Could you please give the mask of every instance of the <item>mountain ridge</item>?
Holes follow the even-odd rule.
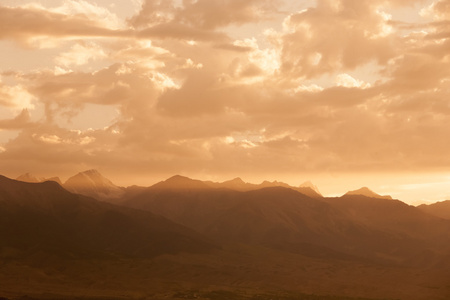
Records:
[[[0,248],[10,248],[25,253],[36,247],[44,252],[48,251],[62,257],[69,255],[95,255],[103,253],[106,257],[113,255],[135,256],[150,257],[167,253],[175,253],[179,251],[209,251],[217,247],[191,230],[153,213],[140,211],[129,208],[117,206],[80,195],[72,193],[68,191],[55,182],[48,181],[40,183],[26,183],[0,176],[0,231],[2,238],[0,242]]]
[[[118,202],[121,197],[125,194],[124,188],[117,186],[95,169],[91,169],[79,173],[67,179],[63,185],[66,189],[72,192],[95,198],[96,199],[108,202]]]
[[[361,195],[346,195],[339,197],[310,197],[290,187],[272,186],[246,191],[240,191],[222,187],[213,188],[204,182],[181,176],[174,176],[155,187],[129,187],[120,206],[70,192],[55,182],[27,183],[0,177],[0,280],[0,293],[8,289],[19,297],[27,294],[39,300],[53,294],[52,299],[71,299],[75,296],[85,295],[85,299],[92,299],[93,294],[109,299],[118,293],[124,296],[120,299],[164,299],[197,298],[201,294],[206,299],[294,299],[299,299],[299,292],[308,294],[310,299],[348,299],[344,296],[417,300],[432,299],[444,300],[450,292],[446,278],[450,276],[450,221],[436,217],[398,200],[374,198]],[[212,293],[212,288],[242,293],[239,297],[223,292]],[[242,185],[243,180],[236,178],[229,183]],[[284,291],[293,291],[292,297],[286,297]],[[333,296],[323,298],[312,294]],[[276,292],[268,295],[271,289]]]
[[[367,187],[363,187],[357,190],[349,191],[343,195],[360,195],[372,198],[387,199],[392,199],[392,197],[388,195],[384,195],[384,196],[377,194]]]
[[[445,201],[440,201],[435,203],[429,204],[423,204],[418,206],[419,209],[425,212],[434,216],[450,220],[450,200],[443,200]]]

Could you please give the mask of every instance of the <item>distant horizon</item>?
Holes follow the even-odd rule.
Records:
[[[32,172],[24,172],[16,176],[9,176],[6,174],[0,174],[12,179],[16,179],[20,176],[27,174],[29,174],[39,179],[48,179],[54,177],[58,177],[63,184],[71,177],[90,170],[96,170],[104,177],[112,181],[115,185],[123,187],[129,187],[135,185],[145,187],[149,187],[155,184],[166,180],[178,175],[189,178],[190,179],[204,181],[210,181],[219,183],[228,181],[233,179],[240,178],[246,183],[258,185],[266,181],[269,182],[278,182],[287,184],[293,187],[298,187],[304,183],[310,182],[317,187],[323,197],[338,197],[342,196],[348,192],[357,190],[366,187],[380,196],[391,196],[394,200],[399,200],[410,205],[417,206],[423,204],[430,204],[450,200],[450,196],[448,199],[439,199],[431,200],[417,198],[413,199],[403,198],[395,196],[395,192],[393,193],[386,192],[386,189],[377,189],[375,185],[371,185],[370,182],[360,185],[356,184],[349,184],[347,189],[343,187],[337,187],[338,191],[333,193],[328,192],[330,189],[325,185],[319,185],[315,181],[308,179],[301,181],[274,179],[248,180],[244,176],[224,177],[198,176],[194,175],[190,176],[185,174],[174,174],[158,178],[154,177],[154,180],[146,180],[140,179],[133,181],[132,179],[128,179],[125,181],[117,181],[112,177],[105,173],[100,169],[93,168],[89,168],[82,171],[66,176],[61,176],[54,174],[50,176],[46,176]]]

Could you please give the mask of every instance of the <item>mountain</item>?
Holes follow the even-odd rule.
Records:
[[[237,177],[237,178],[219,183],[209,181],[205,182],[208,186],[216,188],[224,188],[232,190],[241,191],[246,191],[254,189],[254,185],[249,183],[244,182],[241,178]]]
[[[176,175],[164,181],[159,182],[151,187],[153,189],[183,189],[194,190],[217,189],[227,189],[237,191],[249,191],[261,189],[269,187],[283,187],[292,189],[314,198],[322,196],[310,187],[303,186],[297,187],[293,187],[285,183],[276,181],[271,182],[265,181],[260,184],[253,184],[244,182],[241,178],[238,177],[228,181],[220,182],[204,181],[193,179],[180,175]]]
[[[127,200],[124,205],[153,212],[192,229],[220,243],[243,243],[267,247],[280,250],[314,256],[325,255],[342,258],[348,255],[364,259],[402,263],[426,251],[428,246],[435,249],[438,257],[446,252],[438,249],[447,249],[450,245],[450,222],[444,222],[400,201],[381,198],[374,198],[358,195],[346,195],[340,198],[313,198],[291,188],[276,186],[247,191],[241,191],[208,187],[202,182],[184,177],[176,179],[183,182],[182,186],[197,187],[188,189],[164,189],[158,184]]]
[[[317,188],[316,187],[314,188],[307,186],[299,186],[301,187],[294,188],[290,187],[293,189],[309,197],[314,198],[322,198],[323,196],[319,193]]]
[[[313,190],[314,192],[321,196],[322,196],[322,195],[319,190],[317,186],[315,185],[310,181],[307,181],[303,183],[298,187],[301,188],[309,188]]]
[[[378,194],[366,187],[363,187],[357,190],[347,192],[345,195],[360,195],[372,198],[388,199],[392,199],[392,197],[388,195],[384,196]]]
[[[265,181],[258,185],[254,189],[259,189],[269,187],[282,187],[292,189],[297,191],[309,197],[314,198],[318,198],[322,197],[322,195],[316,191],[311,186],[307,186],[301,185],[298,187],[294,187],[282,182],[276,181],[271,182],[267,181]]]
[[[303,184],[298,187],[294,187],[282,182],[276,181],[264,181],[260,184],[254,184],[245,182],[240,178],[238,177],[231,180],[220,182],[205,181],[204,183],[211,188],[228,189],[238,191],[249,191],[256,190],[264,188],[273,187],[283,187],[292,189],[297,191],[310,197],[317,198],[322,197],[317,188],[311,183],[308,185]]]
[[[433,216],[397,200],[374,198],[358,195],[350,195],[334,198],[312,198],[289,187],[276,186],[244,191],[221,187],[210,187],[208,183],[180,176],[175,176],[148,188],[133,186],[125,189],[124,204],[138,208],[121,207],[67,191],[54,182],[25,183],[0,177],[0,298],[17,299],[274,299],[348,300],[365,299],[446,300],[450,294],[448,279],[450,275],[450,221]],[[243,185],[239,180],[233,180],[232,184]]]
[[[45,180],[44,178],[39,178],[30,173],[26,173],[17,177],[16,180],[26,182],[34,183],[46,181]]]
[[[432,204],[423,204],[418,206],[418,210],[419,209],[429,214],[442,218],[446,219],[450,219],[450,200],[446,200],[446,201],[437,202]]]
[[[386,237],[386,241],[376,240],[366,240],[366,244],[370,247],[379,247],[384,248],[385,255],[396,256],[405,258],[424,255],[430,251],[435,255],[442,256],[446,251],[450,250],[450,222],[430,215],[413,206],[404,203],[398,200],[370,197],[359,195],[346,195],[335,198],[326,198],[322,199],[333,207],[345,213],[358,223],[365,227],[375,231]],[[428,260],[428,262],[433,262],[433,260]]]
[[[277,187],[266,188],[244,192],[226,189],[211,188],[193,189],[162,189],[157,186],[152,186],[142,193],[124,203],[124,205],[153,212],[162,215],[175,222],[195,230],[200,233],[219,243],[243,243],[262,246],[294,252],[308,251],[311,255],[327,252],[334,253],[331,249],[326,250],[326,246],[335,243],[343,245],[344,241],[329,221],[330,214],[335,214],[333,221],[344,227],[351,226],[338,211],[325,213],[330,205],[310,198],[292,189]]]
[[[63,184],[59,177],[52,177],[48,178],[40,182],[47,181],[53,181],[57,183],[62,186]]]
[[[108,202],[119,202],[121,197],[125,194],[125,190],[123,188],[119,187],[114,184],[108,179],[101,175],[97,170],[91,169],[77,174],[71,177],[65,182],[63,186],[69,191],[79,194],[94,198],[100,200]]]
[[[117,206],[80,195],[70,193],[54,182],[49,181],[41,183],[26,183],[13,180],[0,176],[0,243],[0,249],[7,249],[9,259],[42,259],[46,260],[56,258],[64,259],[77,258],[101,259],[117,257],[137,257],[148,258],[167,253],[190,252],[208,252],[216,247],[193,231],[154,214]]]
[[[181,190],[195,190],[208,189],[209,187],[207,184],[199,180],[190,179],[190,178],[179,175],[175,175],[164,181],[160,182],[156,184],[151,187],[153,189],[159,189],[168,190],[172,189]]]
[[[59,177],[51,177],[49,178],[37,177],[30,173],[25,173],[16,178],[16,180],[24,182],[35,183],[43,182],[48,181],[52,181],[56,182],[60,185],[62,185],[62,183]]]

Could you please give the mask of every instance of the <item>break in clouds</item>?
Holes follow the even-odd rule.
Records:
[[[69,0],[63,1],[37,1],[2,1],[0,8],[0,45],[2,49],[0,87],[0,156],[3,172],[17,175],[26,171],[56,174],[83,170],[82,166],[100,168],[117,175],[186,173],[226,175],[231,174],[281,174],[327,172],[438,172],[449,168],[450,60],[450,1],[319,0],[315,1],[262,0],[98,1]]]

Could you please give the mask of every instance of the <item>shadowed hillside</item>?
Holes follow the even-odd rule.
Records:
[[[68,192],[55,182],[27,183],[0,177],[0,295],[12,299],[296,299],[386,299],[445,300],[450,294],[448,280],[450,273],[449,239],[450,221],[435,217],[397,200],[351,195],[336,198],[310,197],[292,188],[279,186],[242,191],[225,187],[213,187],[207,182],[176,176],[148,188],[129,187],[120,202],[135,208],[120,207]]]
[[[219,242],[248,243],[316,256],[326,256],[343,258],[347,256],[399,264],[406,263],[430,250],[438,256],[445,255],[450,248],[450,222],[438,219],[428,215],[416,208],[386,197],[373,198],[351,193],[339,198],[311,198],[297,191],[283,187],[273,187],[243,192],[227,189],[209,188],[207,183],[180,176],[176,176],[150,187],[135,197],[128,200],[125,205],[154,212],[193,229]],[[428,262],[434,264],[435,259]]]
[[[55,182],[33,183],[26,183],[12,180],[0,176],[0,231],[1,235],[0,246],[12,256],[32,256],[39,255],[65,258],[76,257],[109,257],[117,255],[123,255],[133,257],[150,257],[166,253],[176,253],[182,251],[205,251],[214,248],[195,233],[160,216],[145,212],[115,206],[68,192]]]
[[[417,207],[421,210],[429,214],[445,219],[450,219],[450,200],[446,200],[446,201],[437,202],[432,204],[423,204]]]

